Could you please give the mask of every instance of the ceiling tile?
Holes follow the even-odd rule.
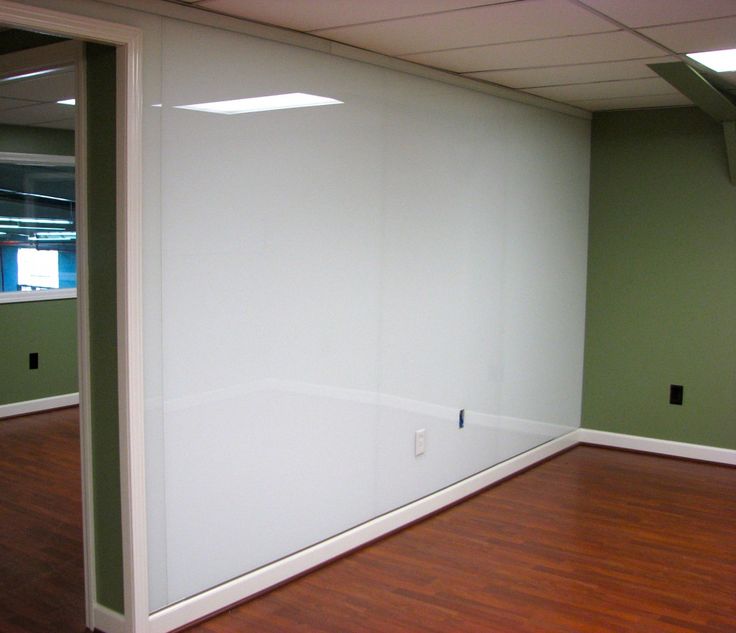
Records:
[[[658,76],[646,65],[650,63],[661,63],[680,60],[673,56],[658,57],[616,62],[605,62],[590,64],[578,64],[562,66],[492,71],[473,73],[468,73],[467,76],[492,82],[515,88],[524,88],[628,79]]]
[[[29,79],[0,83],[0,97],[6,97],[42,101],[55,101],[73,97],[75,93],[75,76],[73,72],[56,73]]]
[[[676,52],[681,53],[736,48],[736,17],[732,17],[681,24],[640,29],[641,33],[659,42]]]
[[[24,106],[31,105],[33,102],[23,100],[13,99],[2,97],[0,97],[0,111],[8,110]]]
[[[69,118],[70,112],[74,109],[70,106],[66,106],[53,103],[42,103],[0,112],[0,123],[15,125],[37,125],[51,121]]]
[[[251,20],[303,31],[319,29],[426,14],[506,1],[508,0],[204,0],[195,6]]]
[[[564,0],[525,0],[452,12],[356,26],[315,31],[321,37],[392,55],[403,55],[412,53],[535,39],[615,30],[615,26],[591,13]]]
[[[638,79],[580,84],[575,84],[563,86],[552,86],[530,89],[526,92],[551,99],[565,102],[598,99],[628,97],[651,95],[662,95],[675,93],[678,91],[664,80],[658,77]]]
[[[583,3],[631,27],[636,27],[658,25],[700,20],[712,18],[736,15],[736,2],[732,0],[582,0]]]
[[[58,129],[75,130],[75,122],[74,118],[70,118],[57,121],[49,121],[51,122],[37,124],[38,127],[51,128]]]
[[[656,95],[607,99],[584,100],[571,102],[569,104],[592,111],[634,109],[664,107],[681,106],[692,105],[692,102],[679,93],[674,93],[670,95]]]
[[[616,32],[478,47],[457,50],[401,56],[411,61],[464,73],[493,70],[552,66],[632,59],[658,56],[662,54],[661,49],[625,31]]]

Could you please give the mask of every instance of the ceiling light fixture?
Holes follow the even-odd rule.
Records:
[[[0,188],[0,193],[15,195],[24,197],[28,198],[32,198],[44,200],[50,200],[71,203],[75,200],[59,197],[33,193],[25,192],[2,188]],[[42,221],[40,220],[29,220],[27,219],[23,221]]]
[[[302,93],[290,93],[284,94],[224,101],[175,106],[177,108],[229,115],[265,111],[339,104],[344,102],[335,99]]]
[[[10,225],[0,224],[0,228],[7,229],[20,230],[37,232],[39,227],[38,226],[16,225]],[[51,231],[50,227],[41,227],[43,228],[47,228]]]
[[[69,98],[71,99],[60,100],[56,102],[61,105],[66,105],[75,106],[76,104],[76,99],[74,98]]]
[[[50,218],[34,218],[20,217],[0,216],[0,222],[11,222],[30,223],[51,224],[70,225],[74,223],[69,220]]]
[[[56,72],[61,69],[56,68],[54,69],[49,69],[31,72],[11,76],[0,79],[0,82],[7,82],[25,79],[36,77]]]
[[[72,241],[76,239],[76,237],[59,235],[55,237],[45,236],[47,237],[29,236],[28,239],[29,241],[44,242],[51,242]]]
[[[736,71],[736,49],[726,49],[722,50],[696,53],[689,53],[687,56],[712,70],[719,72],[723,72]]]

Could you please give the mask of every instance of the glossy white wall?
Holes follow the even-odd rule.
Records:
[[[164,18],[160,54],[160,218],[152,205],[146,223],[153,233],[147,242],[147,380],[154,398],[150,398],[147,425],[151,608],[157,609],[280,558],[461,479],[559,435],[579,424],[586,254],[589,123],[585,121],[330,55]],[[338,99],[344,104],[227,116],[180,109],[175,106],[300,91]],[[426,454],[414,456],[414,432],[426,428]],[[467,409],[465,429],[458,426],[459,409]]]

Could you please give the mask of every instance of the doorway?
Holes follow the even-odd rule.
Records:
[[[0,415],[26,414],[79,402],[77,455],[80,459],[81,485],[76,487],[76,497],[83,500],[85,581],[81,605],[90,629],[98,624],[94,612],[105,612],[107,620],[123,620],[123,581],[117,362],[117,303],[116,76],[116,48],[55,38],[56,42],[0,56],[0,123],[5,141],[11,141],[8,156],[41,169],[42,175],[22,176],[5,188],[7,210],[0,214],[8,228],[0,237],[7,251],[9,290],[0,294],[0,319],[5,320],[4,332],[19,335],[20,357],[13,366],[17,377],[38,388],[47,387],[52,395],[23,392]],[[29,191],[28,183],[37,180],[58,185],[58,179],[52,172],[61,157],[35,152],[70,132],[75,137],[71,145],[77,164],[72,191]],[[29,281],[19,265],[26,254],[42,255],[46,266]],[[48,382],[52,375],[67,381],[61,393]],[[2,105],[8,105],[9,121],[3,124]],[[28,32],[9,29],[16,41]],[[41,350],[32,347],[45,338],[49,345]],[[75,91],[67,95],[70,70]],[[79,369],[78,398],[72,403],[76,389],[77,364]],[[58,312],[65,310],[73,315],[60,320]],[[88,200],[93,206],[94,214],[86,214]],[[10,91],[3,102],[3,87]],[[76,275],[76,288],[69,282]],[[45,120],[31,118],[36,114]]]
[[[80,249],[89,246],[91,251],[80,256],[78,272],[80,328],[79,345],[83,504],[84,511],[87,626],[111,633],[148,630],[143,408],[142,298],[141,272],[142,258],[142,155],[141,86],[142,31],[136,27],[85,16],[88,8],[80,2],[71,13],[5,0],[0,7],[0,23],[13,28],[69,38],[78,51],[72,62],[84,65],[86,81],[77,83],[88,94],[78,102],[78,121],[87,124],[87,143],[77,143],[77,158],[88,168],[79,170],[77,182],[86,199],[79,199],[80,207],[94,208],[94,226],[85,227],[80,213]],[[92,276],[88,279],[83,264],[89,258]],[[88,228],[94,239],[86,240],[83,231]]]
[[[3,524],[10,527],[0,535],[0,580],[4,587],[0,612],[0,629],[9,631],[84,630],[86,622],[84,523],[79,407],[58,408],[79,403],[77,371],[80,345],[77,300],[77,240],[79,213],[85,214],[75,158],[80,130],[79,101],[81,44],[48,35],[11,28],[0,28],[0,261],[0,314],[6,359],[0,401],[0,474],[2,478]]]

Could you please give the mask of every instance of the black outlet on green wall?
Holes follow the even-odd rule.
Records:
[[[29,354],[29,369],[32,370],[38,369],[39,365],[39,354],[34,352]]]
[[[670,385],[670,396],[669,400],[670,404],[677,405],[683,405],[683,397],[684,387],[681,385]]]

